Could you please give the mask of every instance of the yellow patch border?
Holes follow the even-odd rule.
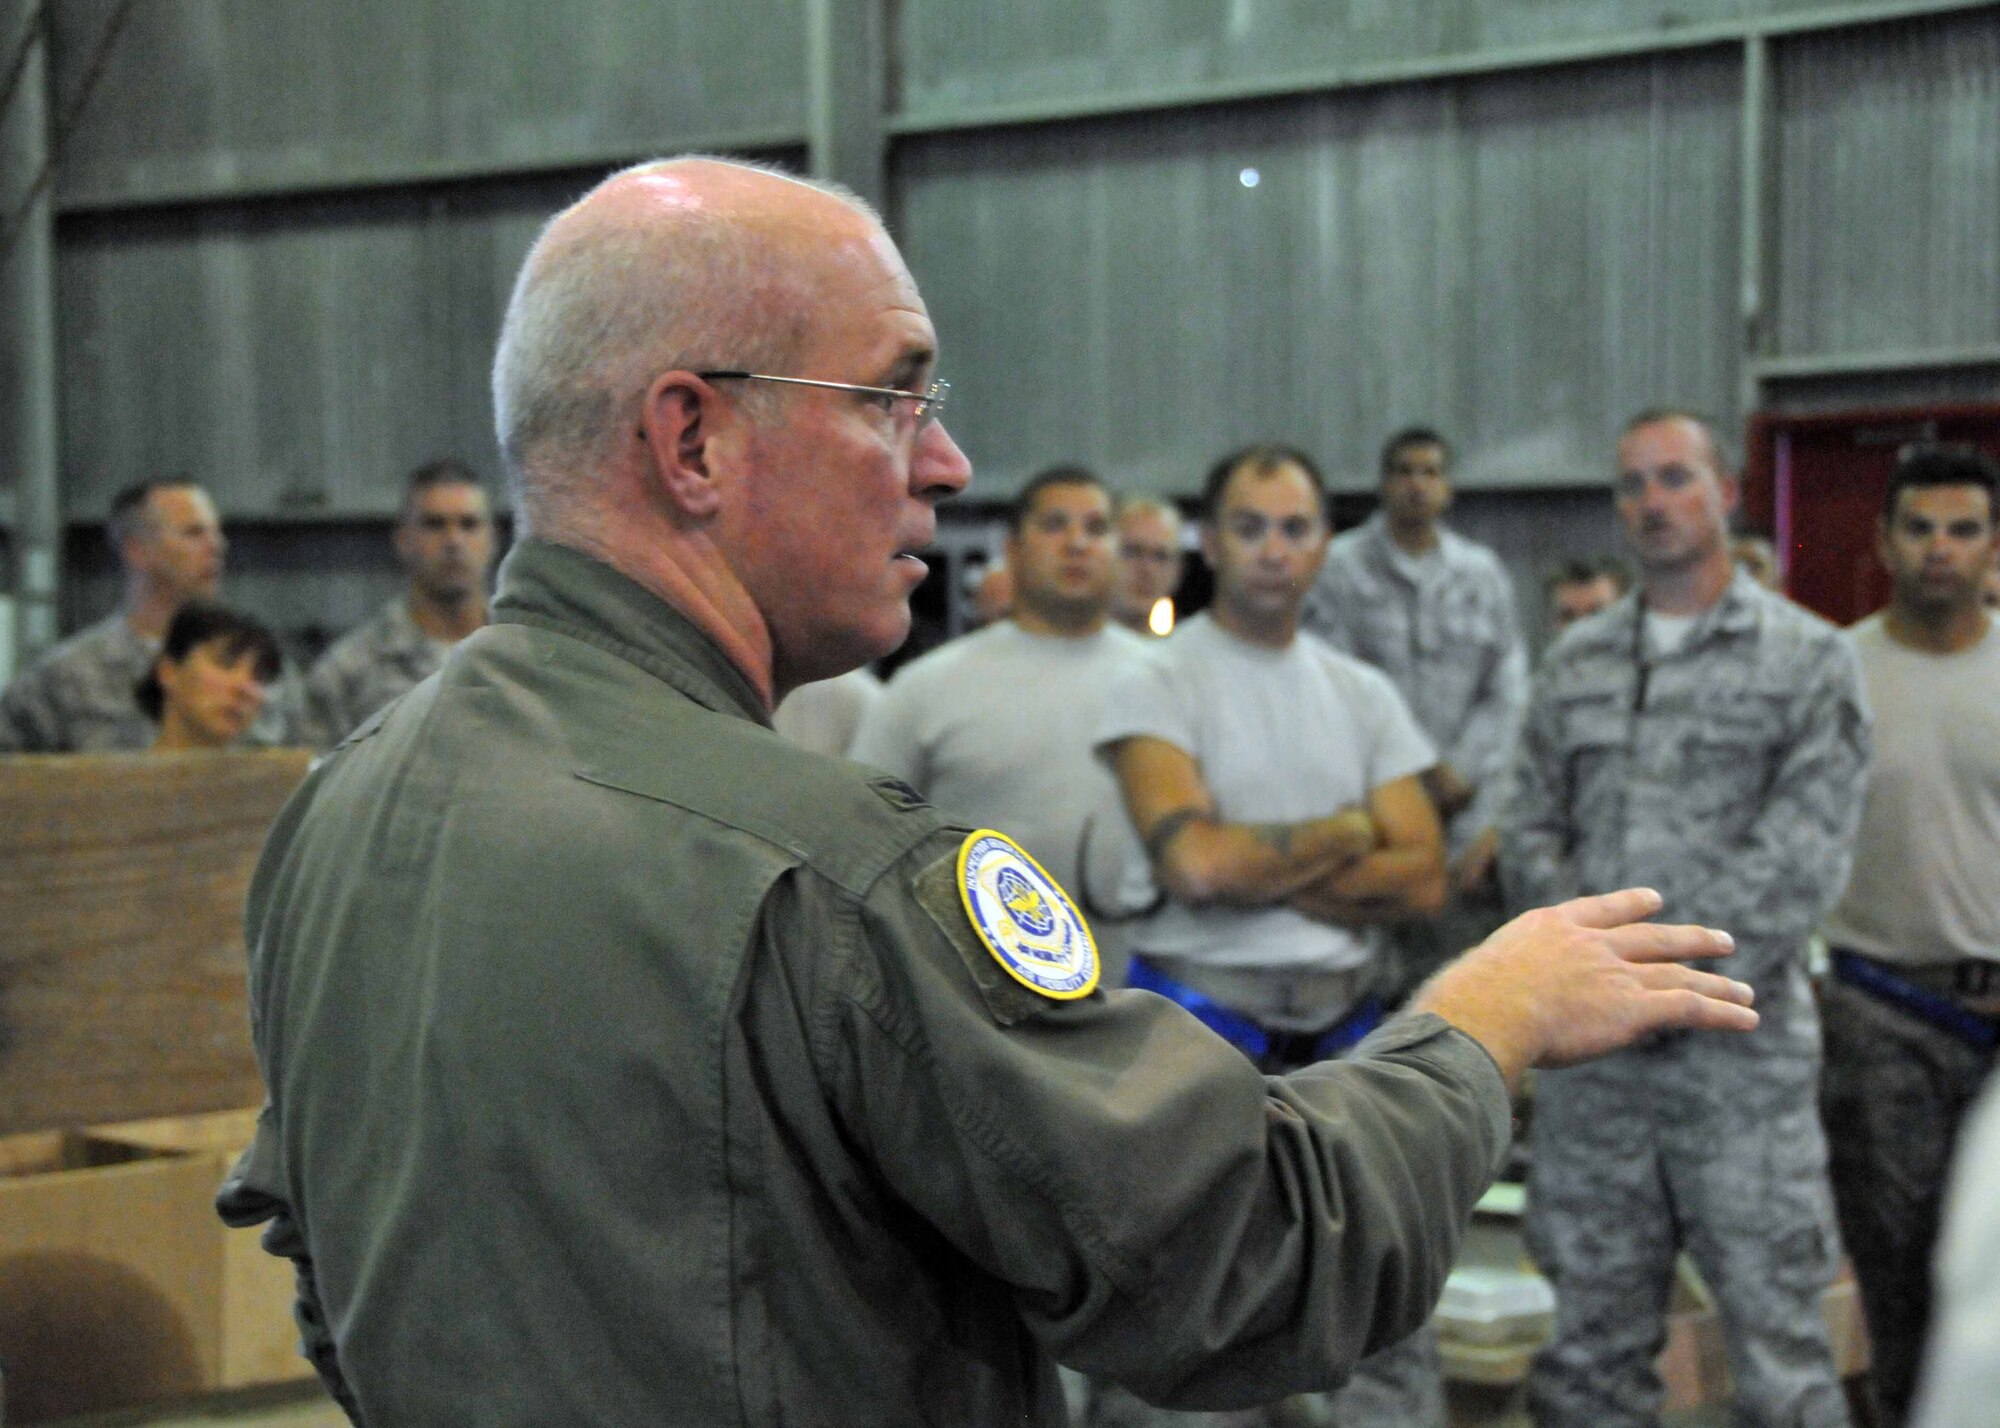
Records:
[[[1088,996],[1098,988],[1102,970],[1101,957],[1089,924],[1065,888],[1030,854],[1014,840],[998,830],[987,828],[971,831],[962,844],[955,863],[955,880],[961,903],[974,933],[1009,977],[1041,997],[1059,1001],[1079,1000]],[[1053,990],[1030,979],[1017,969],[986,928],[968,890],[966,872],[973,849],[987,839],[996,840],[1010,849],[1035,871],[1059,897],[1081,933],[1090,958],[1090,976],[1079,988],[1066,991]]]

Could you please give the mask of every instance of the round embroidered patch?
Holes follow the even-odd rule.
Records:
[[[958,884],[967,915],[976,934],[1010,976],[1033,991],[1056,1000],[1080,999],[1097,988],[1100,963],[1091,931],[1067,894],[1016,842],[993,830],[980,830],[968,835],[958,857]]]

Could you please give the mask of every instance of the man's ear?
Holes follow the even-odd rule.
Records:
[[[119,550],[122,563],[127,569],[150,574],[151,566],[152,541],[149,533],[139,533],[126,536],[120,543]]]
[[[721,497],[712,467],[717,392],[690,371],[670,371],[657,376],[647,390],[641,409],[639,433],[662,492],[673,505],[689,516],[708,516],[718,508]]]

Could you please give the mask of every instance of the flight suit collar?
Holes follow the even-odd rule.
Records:
[[[556,631],[601,648],[653,674],[705,708],[770,724],[762,697],[720,648],[674,607],[612,567],[572,549],[530,537],[517,543],[501,565],[491,619],[494,624],[522,624]]]

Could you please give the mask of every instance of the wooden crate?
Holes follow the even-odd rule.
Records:
[[[172,756],[0,757],[0,1134],[256,1105],[263,1091],[248,1035],[242,908],[250,876],[267,830],[308,766],[307,750]]]
[[[242,903],[266,830],[305,772],[308,753],[285,751],[215,755],[0,758],[0,1133],[0,1192],[0,1361],[6,1362],[9,1421],[28,1423],[194,1393],[309,1376],[295,1349],[290,1265],[262,1254],[255,1231],[228,1231],[215,1216],[212,1197],[235,1154],[249,1140],[263,1089],[249,1041]]]
[[[213,1213],[215,1190],[255,1120],[253,1111],[78,1132],[41,1132],[0,1138],[0,1358],[6,1360],[9,1421],[31,1423],[201,1392],[306,1377],[312,1371],[296,1353],[290,1266],[263,1254],[254,1231],[227,1230]]]

